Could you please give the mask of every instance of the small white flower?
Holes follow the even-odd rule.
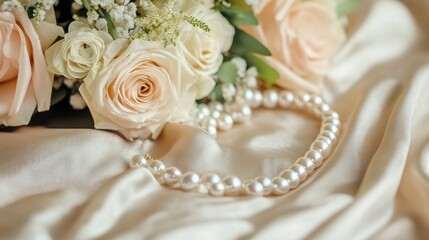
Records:
[[[95,21],[99,19],[99,14],[94,10],[92,10],[88,12],[87,15],[87,19],[89,24],[93,24],[94,22]]]
[[[82,110],[88,107],[85,101],[79,92],[70,96],[70,100],[69,102],[73,109],[78,110]]]
[[[246,72],[247,65],[246,61],[242,58],[238,57],[234,57],[231,61],[235,66],[237,70],[237,73],[240,78],[243,78],[245,76]]]

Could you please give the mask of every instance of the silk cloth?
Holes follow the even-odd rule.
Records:
[[[329,160],[299,188],[282,197],[271,198],[251,197],[234,197],[217,198],[195,193],[188,193],[162,188],[146,169],[129,170],[126,163],[132,156],[150,152],[167,163],[188,170],[216,172],[220,174],[235,174],[243,178],[261,175],[273,176],[303,155],[317,134],[320,122],[298,112],[257,110],[251,122],[238,126],[214,139],[201,131],[185,126],[168,124],[157,141],[142,141],[128,142],[115,133],[84,128],[52,128],[55,124],[49,121],[43,127],[22,127],[10,132],[0,132],[0,239],[427,239],[429,235],[429,43],[429,0],[409,0],[401,2],[392,0],[360,1],[360,8],[350,17],[349,40],[335,61],[323,94],[342,117],[343,125],[339,143]],[[58,125],[68,121],[79,127],[84,118],[56,119]]]

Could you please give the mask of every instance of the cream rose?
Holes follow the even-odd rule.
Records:
[[[170,122],[182,122],[190,120],[190,112],[196,98],[195,92],[189,90],[196,80],[186,66],[177,49],[173,47],[164,48],[162,43],[139,40],[135,40],[126,48],[129,40],[119,39],[111,43],[106,51],[104,59],[104,67],[92,77],[88,76],[80,88],[80,92],[88,105],[94,119],[96,128],[118,130],[130,139],[139,137],[144,138],[152,134],[156,137],[165,123]]]
[[[316,92],[320,91],[321,82],[323,78],[327,73],[329,69],[331,60],[342,44],[345,38],[341,25],[335,14],[335,9],[332,5],[319,0],[265,0],[255,9],[260,25],[256,28],[246,28],[246,30],[257,38],[271,50],[273,56],[266,58],[267,62],[280,72],[281,78],[278,82],[279,86],[296,90]]]
[[[21,7],[8,12],[0,12],[0,115],[0,124],[11,126],[27,125],[37,105],[38,111],[45,111],[49,109],[51,96],[53,76],[49,74],[43,53],[44,49],[51,44],[58,36],[63,34],[62,29],[54,24],[42,22],[40,27],[35,27],[29,18],[26,11]],[[38,30],[43,28],[43,34],[39,39]]]
[[[201,20],[209,26],[211,30],[210,32],[206,32],[201,29],[193,27],[189,24],[184,24],[181,30],[177,43],[178,48],[180,49],[193,73],[200,77],[195,86],[198,98],[202,98],[208,95],[213,90],[215,83],[212,77],[218,70],[223,60],[223,53],[228,51],[232,44],[235,31],[233,27],[229,23],[219,12],[212,9],[208,6],[200,3],[195,3],[190,7],[183,8],[185,14]]]
[[[46,58],[48,62],[48,68],[51,73],[64,76],[71,79],[80,79],[85,78],[94,66],[97,66],[97,64],[102,57],[108,44],[114,40],[112,38],[108,33],[88,28],[84,23],[75,21],[70,25],[69,30],[64,39],[57,42],[46,51]]]

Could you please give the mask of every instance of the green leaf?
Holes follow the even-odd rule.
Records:
[[[224,99],[222,90],[221,85],[217,85],[212,93],[212,98],[213,98],[217,101],[223,103],[225,102],[225,99]]]
[[[341,18],[346,16],[356,9],[359,5],[359,4],[358,0],[341,0],[343,1],[339,1],[337,8],[337,16]]]
[[[218,76],[221,82],[226,83],[230,83],[235,84],[237,80],[237,70],[235,65],[231,62],[224,62],[221,66],[218,71]]]
[[[257,68],[258,69],[259,77],[269,84],[273,84],[277,82],[277,81],[280,77],[280,74],[273,68],[256,55],[249,53],[248,53],[243,56],[244,58],[247,62],[249,66],[253,66]]]
[[[107,21],[107,25],[109,34],[114,38],[112,39],[117,39],[117,34],[115,25],[113,21],[113,20],[110,15],[105,9],[99,8],[98,7],[97,11],[99,15]]]
[[[271,52],[261,43],[255,38],[252,36],[241,30],[237,28],[236,27],[236,32],[234,37],[233,44],[231,48],[230,52],[239,56],[241,56],[247,53],[251,52],[252,53],[256,53],[265,56],[271,56]]]
[[[91,10],[90,1],[88,0],[82,0],[82,3],[85,8],[89,11]]]
[[[231,0],[231,7],[240,9],[246,11],[252,12],[252,8],[244,1],[246,0]]]
[[[52,91],[51,100],[51,106],[52,106],[58,103],[64,99],[67,95],[67,90],[63,88],[60,88],[60,89]]]
[[[248,25],[255,26],[259,24],[258,20],[255,15],[251,12],[243,11],[238,11],[232,10],[234,11],[223,11],[222,14],[233,26]]]

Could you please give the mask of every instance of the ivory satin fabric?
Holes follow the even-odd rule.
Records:
[[[146,169],[129,170],[126,163],[133,155],[150,153],[166,162],[186,170],[224,174],[235,174],[243,178],[265,175],[274,176],[279,170],[287,167],[297,158],[303,155],[317,134],[320,122],[297,112],[258,110],[250,123],[238,126],[214,139],[200,131],[189,127],[169,124],[156,142],[142,141],[128,142],[115,133],[82,128],[76,129],[37,127],[23,127],[10,132],[0,132],[0,239],[429,239],[429,0],[409,0],[401,2],[392,0],[361,1],[361,8],[350,18],[350,39],[335,61],[323,94],[342,118],[343,126],[339,144],[328,161],[299,188],[282,197],[272,198],[241,197],[237,198],[217,198],[195,193],[185,193],[161,187]],[[57,125],[67,121],[79,127],[84,126],[84,118],[59,119]],[[48,122],[46,126],[56,125]]]

